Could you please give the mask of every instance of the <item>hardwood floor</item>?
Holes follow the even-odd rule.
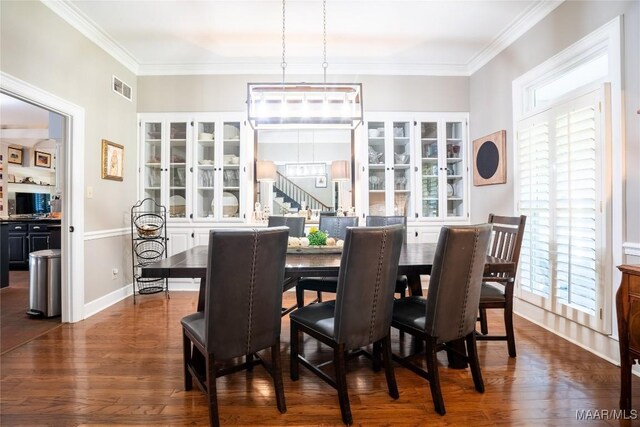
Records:
[[[181,318],[196,309],[196,293],[172,292],[169,301],[161,294],[142,296],[135,307],[129,298],[80,323],[64,325],[0,356],[0,425],[7,426],[145,425],[150,426],[207,425],[206,396],[197,389],[186,393],[183,388]],[[558,426],[585,425],[585,421],[576,420],[576,410],[617,409],[619,396],[619,368],[564,340],[516,316],[515,321],[518,359],[510,359],[504,342],[478,342],[486,393],[475,392],[469,370],[448,370],[445,355],[439,355],[441,381],[447,414],[441,417],[434,411],[427,381],[396,364],[395,369],[400,398],[394,401],[387,395],[384,372],[374,373],[366,357],[349,361],[347,379],[355,425],[450,425],[481,426],[496,425],[523,426],[554,425]],[[342,425],[336,391],[301,366],[300,380],[294,383],[288,378],[289,324],[287,315],[283,320],[282,343],[285,393],[288,413],[278,414],[270,376],[259,366],[252,373],[240,372],[217,380],[220,420],[223,425]],[[313,340],[305,340],[306,356],[313,360],[330,359],[330,352]],[[640,378],[633,377],[633,406],[640,410]],[[409,347],[409,339],[401,342],[396,331],[392,338],[394,352]],[[633,425],[628,421],[589,421],[586,425]],[[500,327],[502,319],[490,313],[490,327]],[[285,305],[295,302],[294,293],[287,293]]]
[[[10,271],[10,286],[5,288],[0,289],[0,354],[10,350],[43,334],[61,325],[61,321],[60,317],[48,318],[33,318],[25,313],[29,308],[29,271]]]

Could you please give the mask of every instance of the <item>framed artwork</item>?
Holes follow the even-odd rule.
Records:
[[[102,178],[119,181],[123,181],[123,174],[124,150],[124,146],[102,139],[102,153],[101,160]]]
[[[316,176],[315,181],[315,187],[318,188],[326,188],[327,186],[327,180],[326,175],[322,175],[320,176]]]
[[[34,149],[34,165],[38,167],[49,168],[51,168],[52,162],[52,155],[53,154],[40,151],[35,151]]]
[[[474,164],[473,173],[473,182],[474,186],[490,185],[495,184],[506,184],[506,131],[502,130],[473,141],[473,160]]]
[[[21,148],[8,147],[8,162],[10,163],[22,165],[23,159],[23,152]]]

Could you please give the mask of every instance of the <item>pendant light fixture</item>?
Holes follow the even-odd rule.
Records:
[[[267,129],[299,128],[332,129],[355,129],[363,120],[362,88],[361,83],[326,83],[326,74],[328,66],[326,52],[326,0],[323,0],[323,67],[324,83],[286,83],[285,78],[286,63],[285,14],[285,0],[282,1],[282,9],[282,83],[247,83],[247,103],[248,119],[254,130]]]

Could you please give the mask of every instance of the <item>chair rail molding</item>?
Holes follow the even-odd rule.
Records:
[[[640,257],[640,243],[630,242],[625,242],[624,244],[623,242],[623,247],[625,255],[629,256],[633,256]]]
[[[131,234],[131,230],[128,226],[124,228],[111,229],[92,231],[84,233],[84,241],[95,240],[114,237],[129,235]]]

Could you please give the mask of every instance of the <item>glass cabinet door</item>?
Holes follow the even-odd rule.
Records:
[[[163,204],[161,191],[162,185],[162,130],[163,125],[162,122],[144,122],[143,133],[142,139],[144,142],[143,174],[142,183],[143,198],[151,198],[159,205]]]
[[[419,129],[420,134],[421,172],[422,189],[421,194],[422,201],[421,206],[421,216],[425,218],[438,218],[440,215],[439,190],[440,186],[439,179],[440,171],[438,143],[438,122],[421,122]]]
[[[222,218],[240,218],[240,144],[241,136],[240,132],[241,126],[241,122],[223,122],[222,161],[222,188],[223,192],[222,197]]]
[[[213,218],[215,214],[215,163],[216,159],[215,152],[215,144],[216,126],[215,122],[198,122],[195,131],[196,134],[194,174],[196,181],[195,219],[209,218]]]
[[[406,216],[410,215],[410,207],[412,206],[411,195],[411,178],[412,174],[411,167],[411,121],[402,121],[400,122],[393,122],[392,128],[393,136],[393,149],[392,172],[393,183],[389,182],[387,186],[393,193],[393,215],[402,216]]]
[[[446,121],[445,125],[446,129],[446,150],[445,154],[446,162],[446,217],[461,217],[465,216],[466,207],[464,206],[465,188],[465,164],[463,160],[467,154],[464,152],[463,123],[459,121],[453,122]]]
[[[168,158],[169,171],[168,181],[169,195],[168,199],[169,213],[170,218],[186,218],[187,214],[187,132],[187,122],[168,122],[169,131]]]
[[[384,122],[381,121],[377,122],[368,122],[367,127],[368,149],[367,153],[368,163],[368,211],[369,215],[380,216],[386,215],[386,208],[385,187],[386,183],[385,168],[385,129]]]

